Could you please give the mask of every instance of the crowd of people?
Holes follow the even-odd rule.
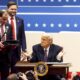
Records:
[[[27,71],[25,73],[21,72],[15,73],[10,74],[7,78],[7,80],[39,80],[37,73],[31,70]]]
[[[7,9],[5,10],[0,10],[0,66],[1,80],[19,80],[20,77],[23,80],[39,80],[37,76],[36,75],[36,79],[30,79],[28,78],[31,76],[30,74],[32,72],[29,72],[29,73],[30,76],[28,77],[28,73],[27,71],[24,75],[24,73],[19,73],[19,74],[15,71],[17,71],[15,67],[15,65],[18,61],[22,60],[23,62],[26,58],[28,62],[37,62],[41,61],[48,62],[62,62],[63,60],[64,50],[63,52],[63,47],[60,46],[53,43],[53,39],[50,35],[46,34],[42,35],[41,38],[41,42],[38,44],[33,45],[32,48],[32,55],[27,55],[28,51],[27,53],[26,40],[25,35],[24,24],[24,20],[16,16],[17,11],[18,7],[16,3],[12,1],[9,1],[7,5]],[[18,46],[14,45],[16,46],[7,45],[3,43],[6,41],[17,41],[17,42],[19,45]],[[61,80],[61,78],[57,77],[60,75],[55,75],[53,76],[54,75],[48,77],[54,77],[51,79],[47,79],[50,80]],[[47,80],[44,76],[43,79],[40,80]],[[7,49],[5,49],[9,46],[11,46]]]

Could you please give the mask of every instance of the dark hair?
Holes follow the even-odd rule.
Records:
[[[28,80],[35,80],[35,78],[32,70],[28,71],[26,71],[25,74]]]
[[[72,80],[80,80],[80,76],[79,75],[75,75]]]
[[[1,10],[0,11],[0,16],[1,18],[4,12]]]
[[[8,2],[7,6],[8,8],[13,5],[16,5],[17,7],[17,3],[12,1],[11,1],[9,2]]]
[[[18,72],[17,75],[18,80],[23,80],[20,76],[24,75],[23,74],[22,72]]]

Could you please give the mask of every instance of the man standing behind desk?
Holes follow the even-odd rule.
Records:
[[[9,15],[8,20],[12,27],[12,30],[13,40],[18,40],[19,41],[19,45],[21,46],[19,46],[12,51],[11,54],[12,52],[11,63],[11,71],[14,72],[15,70],[14,66],[16,63],[16,62],[20,60],[21,52],[21,50],[23,54],[24,53],[26,52],[26,41],[25,37],[24,24],[23,19],[20,18],[16,16],[17,10],[18,7],[16,3],[12,1],[8,2],[7,6],[7,10]]]
[[[7,77],[9,75],[9,66],[10,66],[10,62],[9,59],[10,59],[10,55],[9,56],[10,52],[9,51],[10,49],[9,50],[5,48],[7,48],[5,44],[2,43],[7,40],[12,40],[12,32],[11,32],[12,30],[11,30],[11,26],[9,24],[7,19],[8,19],[8,14],[7,11],[0,11],[0,72],[1,72],[1,80],[7,80]],[[5,50],[6,49],[6,50]]]

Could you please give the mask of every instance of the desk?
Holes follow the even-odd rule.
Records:
[[[49,67],[48,74],[52,75],[53,74],[57,74],[62,75],[66,77],[66,76],[69,71],[69,67],[72,65],[69,63],[65,63],[51,62],[45,62],[48,66]],[[31,63],[25,62],[19,61],[21,62],[16,62],[18,63],[14,66],[16,67],[18,71],[26,72],[28,70],[34,70],[34,65],[35,67],[36,63]]]

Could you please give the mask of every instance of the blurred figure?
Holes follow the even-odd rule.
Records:
[[[18,78],[18,80],[28,80],[27,76],[23,73],[22,72],[18,72],[17,74]]]
[[[39,80],[37,73],[37,72],[30,70],[28,71],[26,71],[25,74],[28,80]]]
[[[8,14],[6,10],[2,10],[2,17],[1,18],[3,19],[0,19],[0,27],[3,28],[3,32],[3,33],[1,31],[2,31],[2,29],[0,30],[0,35],[2,38],[7,34],[5,32],[6,32],[6,31],[8,27],[9,26],[10,26],[8,22]],[[5,26],[6,26],[6,27],[5,28]],[[6,39],[5,38],[5,40],[6,40]],[[1,41],[1,40],[0,39],[0,41]],[[3,35],[4,32],[5,34],[4,33]]]
[[[8,40],[12,40],[12,33],[10,24],[8,22],[8,14],[6,10],[4,11],[0,11],[0,68],[1,76],[1,80],[6,80],[6,79],[9,74],[9,69],[10,63],[9,58],[10,60],[9,52],[7,49],[5,52],[5,47],[6,47],[4,43],[4,41]]]
[[[28,80],[25,74],[21,72],[17,73],[18,74],[14,73],[10,74],[7,78],[7,80]]]
[[[80,76],[79,75],[75,75],[72,80],[80,80]]]
[[[38,74],[34,73],[35,72],[31,70],[29,71],[24,72],[26,73],[19,72],[16,74],[14,73],[9,75],[7,79],[8,80],[39,80],[37,75]]]
[[[8,22],[8,14],[7,10],[1,10],[4,12],[3,17],[3,22],[6,23]]]
[[[8,2],[7,6],[8,16],[8,20],[12,27],[12,34],[13,40],[18,40],[19,42],[19,46],[17,47],[13,50],[12,49],[11,55],[12,53],[11,62],[11,72],[16,72],[16,70],[14,66],[18,60],[19,62],[20,60],[21,52],[22,54],[27,53],[26,46],[25,32],[24,29],[24,23],[23,19],[20,18],[16,16],[17,10],[18,7],[16,3],[12,1],[11,1],[9,2]]]
[[[18,80],[17,74],[13,73],[14,74],[10,74],[7,79],[8,80]]]

